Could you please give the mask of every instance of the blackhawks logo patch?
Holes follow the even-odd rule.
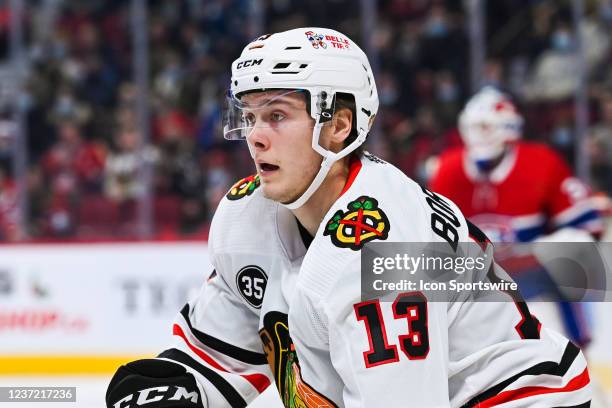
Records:
[[[303,380],[300,366],[295,346],[290,336],[288,324],[288,315],[277,311],[270,311],[264,316],[263,327],[259,332],[265,354],[275,378],[275,382],[284,406],[288,408],[337,408],[337,405]]]
[[[324,235],[329,235],[334,245],[344,248],[349,248],[353,250],[358,250],[362,248],[364,244],[376,239],[384,240],[388,238],[388,233],[390,229],[390,223],[384,211],[378,207],[378,203],[376,199],[367,196],[363,196],[349,203],[347,211],[338,210],[334,215],[327,223],[325,228]]]
[[[229,191],[226,196],[230,200],[238,200],[244,197],[252,194],[261,184],[259,175],[252,175],[242,179],[238,181],[233,185]]]

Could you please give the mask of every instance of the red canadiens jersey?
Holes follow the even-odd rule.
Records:
[[[430,188],[454,201],[461,209],[465,216],[482,229],[492,241],[505,242],[528,242],[544,234],[549,230],[565,227],[573,227],[585,229],[594,234],[601,233],[603,224],[589,197],[590,191],[581,181],[574,177],[566,164],[554,151],[545,145],[537,143],[520,142],[503,158],[501,163],[488,175],[483,175],[468,157],[464,148],[454,149],[441,155],[437,171],[431,181]]]

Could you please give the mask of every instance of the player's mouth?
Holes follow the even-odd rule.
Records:
[[[273,174],[277,171],[279,170],[279,166],[270,163],[264,162],[259,162],[257,166],[259,170],[259,173],[261,177],[265,177],[269,176]]]

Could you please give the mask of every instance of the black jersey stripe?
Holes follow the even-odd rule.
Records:
[[[562,406],[554,407],[555,408],[590,408],[591,404],[591,402],[590,400],[582,404],[570,406],[566,406],[560,407]]]
[[[502,291],[510,296],[513,300],[522,318],[522,320],[516,328],[521,337],[525,339],[540,339],[540,334],[541,324],[537,318],[531,314],[527,305],[518,289],[514,290],[511,289]],[[494,265],[490,266],[487,276],[493,284],[502,282],[502,279],[496,275]]]
[[[484,232],[474,224],[468,220],[466,218],[466,222],[468,227],[468,231],[469,235],[475,239],[479,244],[483,244],[485,245],[491,242]]]
[[[184,352],[173,348],[163,352],[157,357],[170,359],[179,362],[188,366],[196,371],[208,380],[223,396],[231,406],[233,408],[242,408],[247,406],[247,403],[231,384],[215,371],[203,365]]]
[[[189,329],[196,339],[208,347],[239,361],[252,365],[267,365],[268,362],[264,353],[259,353],[251,351],[232,345],[214,337],[198,330],[193,327],[189,317],[189,306],[187,303],[180,312],[184,318],[188,325]]]
[[[529,375],[540,375],[547,374],[561,377],[565,375],[573,362],[580,352],[579,348],[571,342],[569,342],[559,363],[552,361],[542,362],[522,371],[500,383],[492,387],[468,401],[460,408],[466,408],[477,407],[479,403],[489,399],[495,396],[505,389],[520,378]]]

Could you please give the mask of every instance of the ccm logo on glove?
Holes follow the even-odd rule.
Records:
[[[198,402],[198,395],[197,391],[188,392],[188,391],[185,387],[175,386],[171,389],[167,386],[160,386],[158,387],[153,387],[141,390],[136,393],[128,395],[117,402],[112,406],[115,408],[128,408],[146,405],[152,403],[162,401],[178,401],[183,399],[190,400],[194,403]],[[135,399],[137,394],[137,399],[135,405],[127,403]]]

